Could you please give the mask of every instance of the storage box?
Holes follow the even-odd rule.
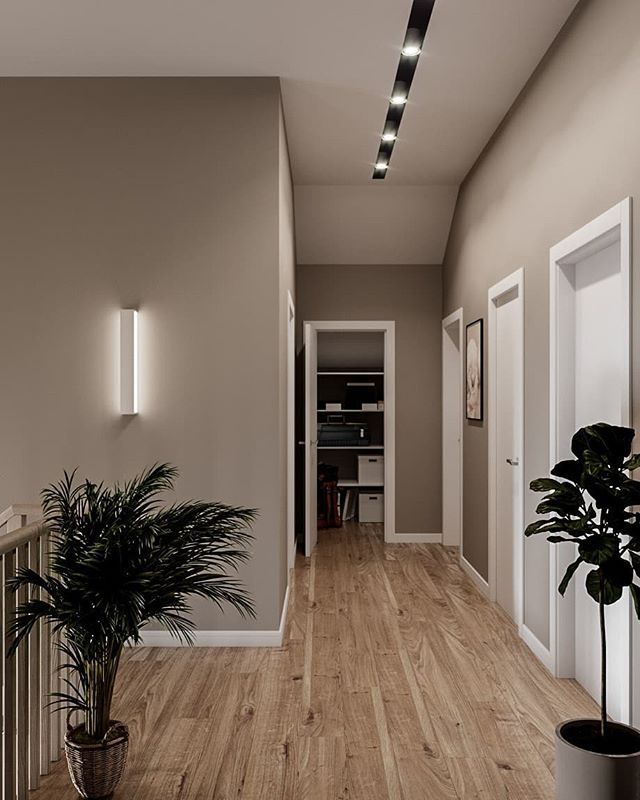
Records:
[[[384,483],[384,456],[380,455],[358,455],[358,481],[360,485],[367,486],[382,486]]]
[[[364,402],[366,403],[362,403],[362,410],[365,411],[376,411],[378,410],[378,406],[377,402],[372,403],[368,403]]]
[[[359,521],[362,523],[382,523],[384,520],[384,493],[378,493],[360,492],[359,497]]]
[[[342,409],[342,403],[328,402],[325,405],[325,409],[328,411],[341,411]]]

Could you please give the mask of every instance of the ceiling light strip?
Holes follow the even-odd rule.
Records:
[[[376,179],[384,179],[388,172],[388,167],[393,151],[413,80],[436,0],[413,0],[412,6],[400,56],[399,62],[391,95],[372,177]]]

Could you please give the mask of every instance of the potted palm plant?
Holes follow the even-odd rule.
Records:
[[[635,430],[599,422],[581,429],[573,436],[571,449],[575,458],[559,462],[550,472],[553,477],[535,480],[529,485],[533,491],[547,493],[535,511],[546,517],[527,526],[525,535],[547,534],[551,543],[570,543],[577,551],[559,586],[560,595],[564,595],[574,574],[583,563],[590,567],[585,582],[586,593],[598,604],[601,646],[601,719],[577,719],[563,722],[556,728],[556,800],[640,800],[640,732],[630,726],[610,721],[607,712],[607,664],[606,607],[620,601],[628,589],[633,600],[636,615],[640,618],[640,588],[633,579],[640,576],[640,515],[631,509],[640,504],[640,484],[628,474],[640,466],[640,455],[631,453]]]
[[[64,744],[72,780],[81,797],[91,799],[111,797],[125,766],[129,736],[125,723],[112,719],[111,708],[118,669],[124,645],[139,643],[141,629],[151,621],[163,624],[176,638],[192,644],[193,623],[190,618],[189,596],[205,597],[220,606],[228,603],[244,615],[253,615],[252,601],[238,579],[227,574],[247,558],[253,510],[206,502],[189,502],[163,507],[159,495],[172,489],[178,472],[171,466],[163,464],[154,466],[127,483],[111,488],[88,481],[76,484],[72,473],[42,492],[45,520],[50,532],[50,569],[41,574],[29,569],[20,570],[13,581],[13,589],[27,588],[27,599],[18,606],[13,626],[12,653],[41,620],[49,624],[65,673],[65,691],[53,694],[53,703],[68,711],[68,724],[75,711],[81,717],[74,726],[69,725]]]

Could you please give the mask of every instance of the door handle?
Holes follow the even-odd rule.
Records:
[[[507,463],[512,466],[519,466],[519,459],[515,458],[514,459],[510,458],[506,458],[506,463]]]

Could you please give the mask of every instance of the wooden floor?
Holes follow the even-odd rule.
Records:
[[[120,678],[115,714],[129,723],[132,737],[129,766],[115,800],[192,800],[199,799],[330,800],[547,800],[553,797],[553,730],[560,719],[598,713],[595,705],[573,681],[554,681],[522,643],[505,614],[482,597],[457,565],[456,551],[436,545],[384,545],[376,526],[353,527],[321,533],[316,553],[310,561],[298,558],[285,645],[279,649],[139,649],[128,651]],[[74,796],[62,761],[30,797],[37,800],[71,800]]]

